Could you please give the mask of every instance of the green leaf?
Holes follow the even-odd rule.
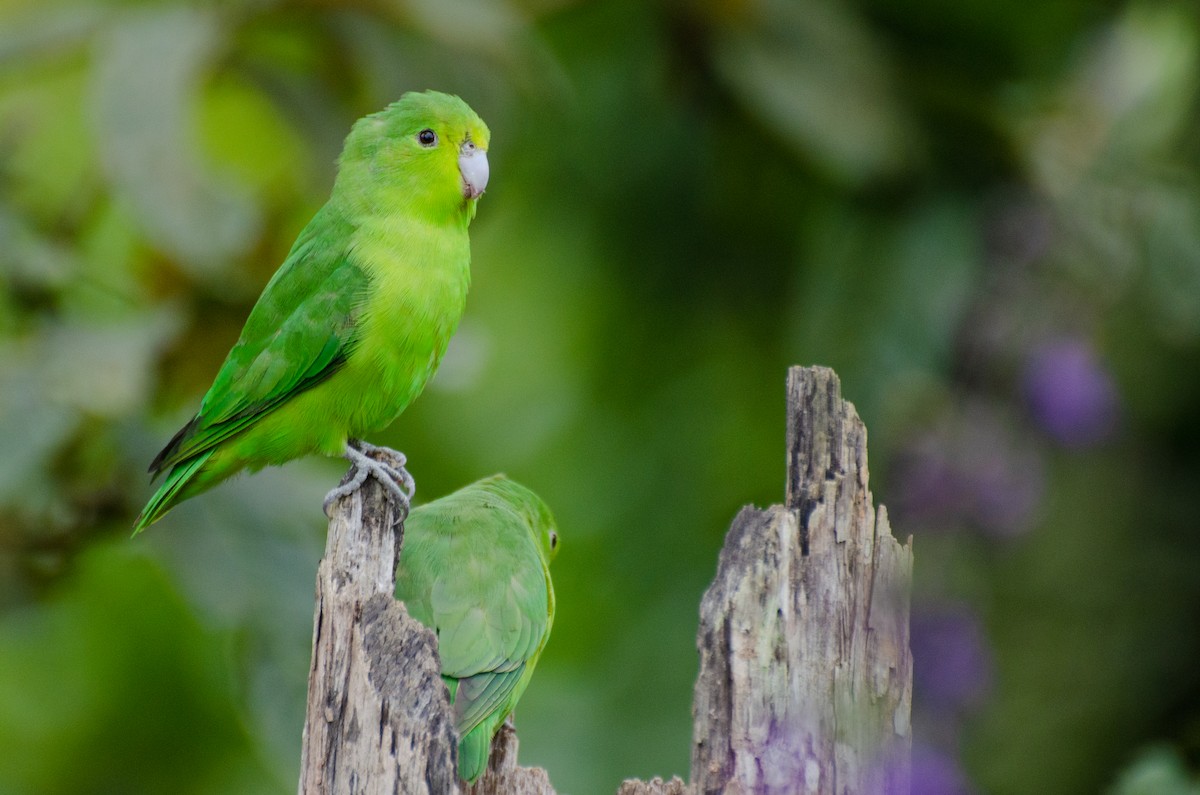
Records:
[[[1200,784],[1192,779],[1182,758],[1176,750],[1167,746],[1155,746],[1143,750],[1133,762],[1121,772],[1114,787],[1110,791],[1110,795],[1200,795]]]
[[[258,237],[260,225],[259,209],[236,183],[213,173],[201,159],[195,115],[198,92],[221,51],[227,31],[214,11],[175,6],[134,8],[119,17],[99,43],[93,77],[91,103],[101,155],[117,193],[132,205],[139,223],[152,240],[198,277],[217,277],[227,270],[230,260],[246,252]]]
[[[738,99],[791,146],[836,178],[854,184],[902,172],[911,165],[915,151],[914,128],[897,100],[882,47],[874,41],[863,21],[854,17],[844,4],[829,2],[790,3],[783,0],[765,0],[752,6],[747,19],[716,31],[715,65]]]

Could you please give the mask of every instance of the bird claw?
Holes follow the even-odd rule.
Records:
[[[360,488],[368,476],[375,477],[398,509],[398,521],[403,521],[407,516],[415,490],[415,483],[410,473],[405,469],[406,461],[404,454],[389,448],[377,446],[358,440],[350,440],[344,455],[352,464],[346,480],[327,494],[323,502],[324,513],[329,517],[333,505],[336,501],[351,494]]]

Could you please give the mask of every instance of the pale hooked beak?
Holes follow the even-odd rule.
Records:
[[[489,177],[489,167],[486,151],[477,147],[469,138],[461,145],[458,163],[463,182],[463,194],[468,199],[478,198],[485,191]]]

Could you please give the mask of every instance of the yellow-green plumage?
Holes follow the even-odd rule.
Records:
[[[437,633],[443,678],[451,694],[456,729],[459,734],[458,767],[460,778],[473,783],[485,771],[492,739],[523,693],[551,630],[556,605],[548,566],[558,550],[557,529],[549,509],[532,491],[502,476],[492,476],[412,511],[406,522],[403,546],[397,567],[395,597],[405,602],[410,614]]]
[[[255,470],[309,454],[342,455],[349,440],[386,427],[410,404],[433,374],[462,315],[470,279],[468,227],[487,177],[486,154],[490,136],[486,125],[461,99],[436,92],[408,93],[401,100],[355,124],[346,141],[331,198],[303,230],[282,266],[268,283],[196,414],[151,464],[151,472],[168,474],[135,523],[135,533],[154,522],[180,501],[201,492],[242,469]]]

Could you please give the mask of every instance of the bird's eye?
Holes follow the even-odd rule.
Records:
[[[418,133],[417,138],[420,144],[425,147],[431,147],[436,145],[438,139],[436,133],[430,129],[424,129]]]
[[[558,541],[557,533],[551,532],[549,535],[550,547],[552,550],[556,549]]]

